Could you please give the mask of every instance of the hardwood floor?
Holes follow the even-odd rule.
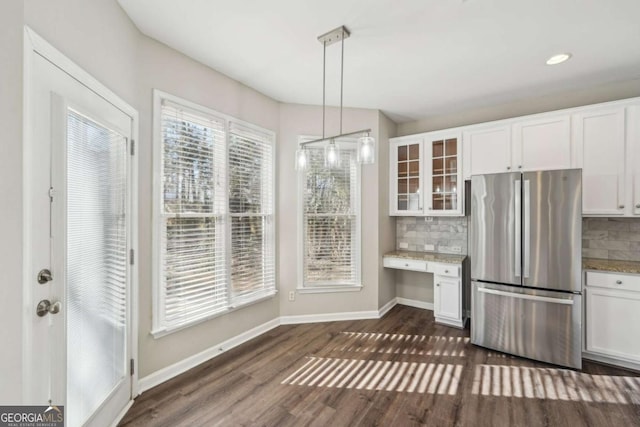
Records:
[[[469,344],[469,330],[460,330],[434,324],[432,312],[403,306],[396,306],[382,319],[281,326],[146,392],[138,398],[120,425],[125,426],[391,426],[429,425],[438,426],[640,426],[640,374],[584,361],[584,371],[578,372],[494,352]]]

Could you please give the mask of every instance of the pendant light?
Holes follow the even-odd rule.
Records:
[[[311,144],[325,141],[327,142],[324,149],[324,166],[327,168],[335,168],[340,167],[341,161],[340,147],[336,140],[343,137],[351,136],[361,134],[357,141],[357,162],[363,164],[371,164],[375,162],[375,140],[371,135],[371,129],[366,129],[347,133],[343,133],[342,125],[343,119],[343,91],[344,69],[344,39],[350,37],[350,32],[343,26],[341,26],[318,37],[318,41],[323,44],[323,73],[322,138],[311,141],[300,143],[297,151],[296,149],[295,169],[299,171],[307,169],[309,161],[309,156],[305,146]],[[341,44],[341,63],[340,86],[340,134],[333,136],[325,137],[326,97],[326,47],[339,41]]]

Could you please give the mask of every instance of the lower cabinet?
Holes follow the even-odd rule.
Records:
[[[463,269],[462,265],[430,264],[429,267],[434,274],[434,316],[436,322],[461,328],[465,327],[466,319],[464,304],[462,278]]]
[[[634,368],[640,368],[640,276],[609,273],[586,272],[585,304],[585,357]]]

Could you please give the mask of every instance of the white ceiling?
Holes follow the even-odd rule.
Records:
[[[322,105],[322,47],[316,37],[343,24],[353,34],[345,41],[344,106],[379,109],[398,122],[503,103],[545,94],[640,77],[640,0],[295,0],[117,0],[143,33],[279,101]],[[339,104],[340,43],[327,47],[327,104]],[[548,66],[544,62],[550,55],[570,51],[574,57],[562,65]]]

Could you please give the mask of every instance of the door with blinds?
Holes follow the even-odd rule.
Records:
[[[131,400],[132,392],[131,324],[132,242],[132,117],[34,51],[30,59],[29,104],[28,122],[31,142],[27,160],[29,165],[28,210],[30,258],[28,262],[30,287],[30,321],[26,383],[28,404],[63,407],[65,426],[111,425]]]

